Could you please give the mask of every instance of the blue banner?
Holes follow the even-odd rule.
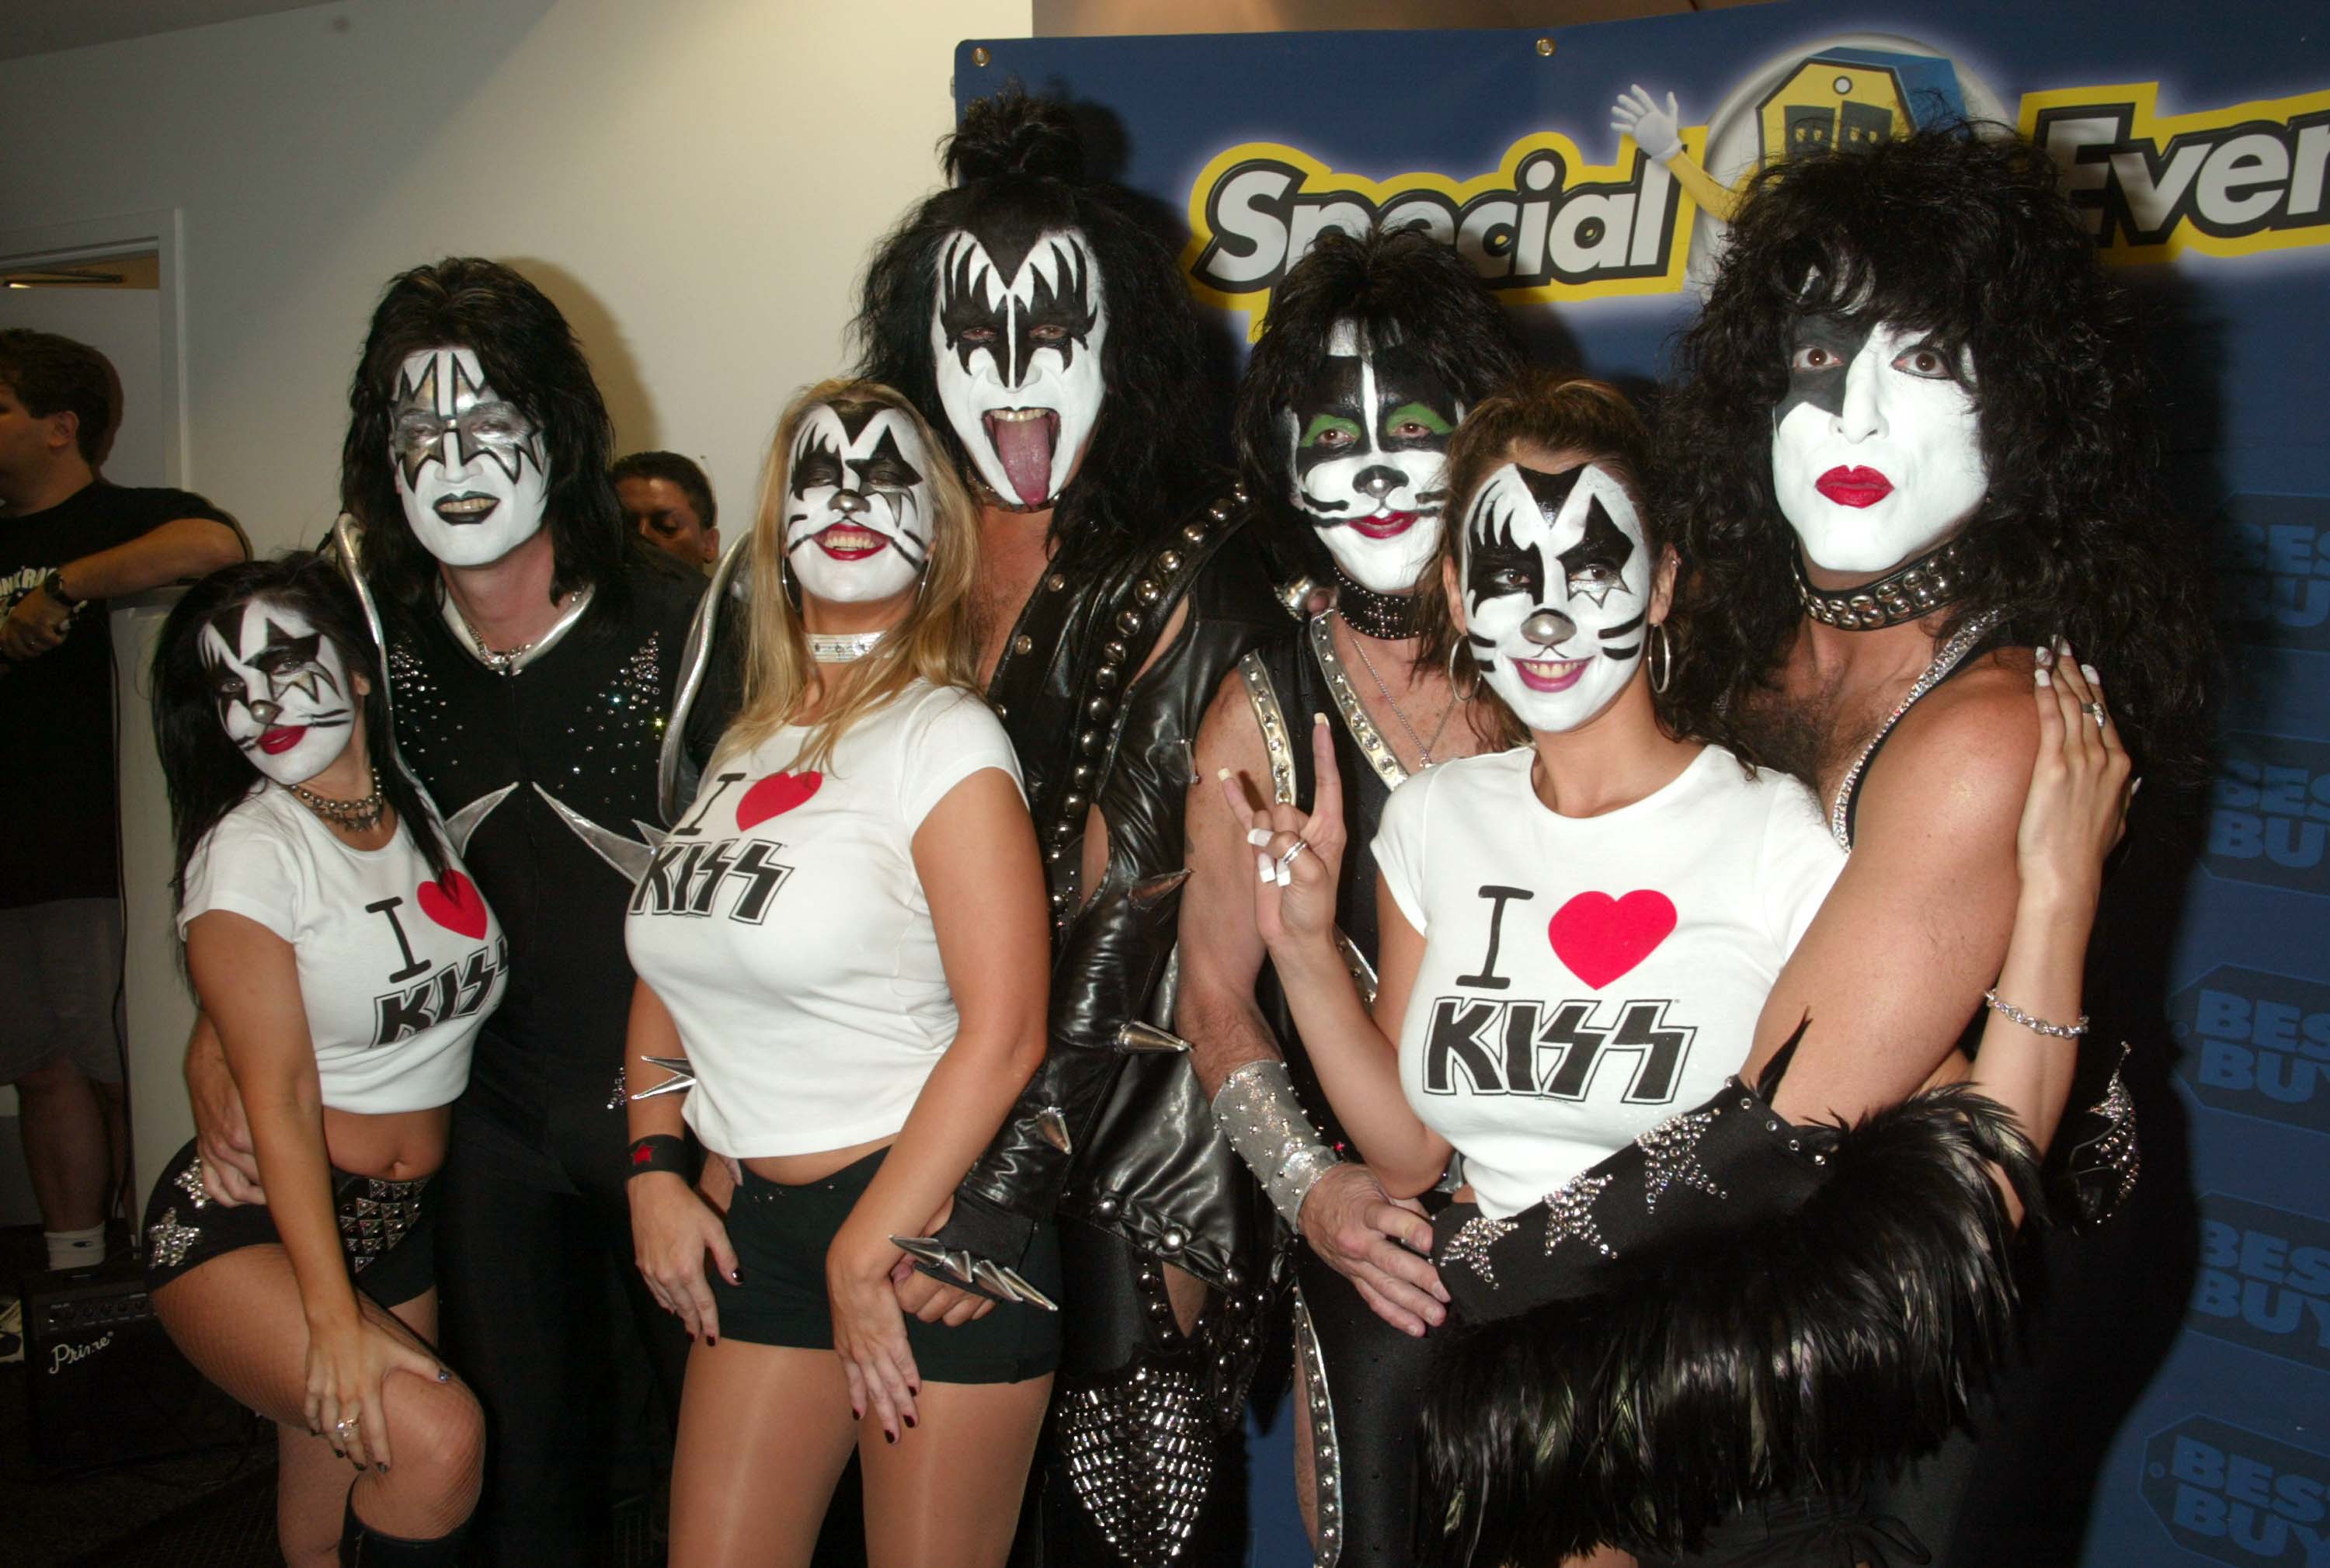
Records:
[[[2330,1564],[2330,458],[2322,406],[2330,337],[2330,27],[2312,0],[2140,7],[2096,0],[1804,0],[1545,31],[1386,32],[965,43],[954,64],[961,100],[1018,80],[1103,109],[1123,136],[1119,177],[1180,216],[1188,280],[1204,315],[1241,346],[1260,327],[1274,285],[1319,231],[1379,221],[1418,223],[1466,254],[1524,321],[1538,354],[1638,388],[1653,384],[1718,252],[1732,189],[1760,161],[1968,117],[2012,123],[2055,155],[2102,250],[2151,307],[2178,490],[2215,543],[2234,664],[2215,788],[2183,852],[2141,855],[2114,886],[2126,984],[2155,1022],[2133,1059],[2148,1145],[2137,1213],[2054,1259],[2053,1357],[1984,1447],[1997,1563]],[[1257,1563],[1302,1561],[1280,1419],[1259,1441],[1252,1478]],[[1681,155],[1655,162],[1612,122],[1670,109]]]

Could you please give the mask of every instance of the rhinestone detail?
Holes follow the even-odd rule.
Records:
[[[1499,1288],[1489,1256],[1492,1246],[1519,1227],[1516,1222],[1479,1214],[1461,1226],[1444,1253],[1448,1265],[1464,1264],[1492,1289]]]

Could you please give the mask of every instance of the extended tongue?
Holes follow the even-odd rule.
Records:
[[[1017,420],[990,418],[987,425],[999,458],[1021,505],[1038,505],[1051,497],[1050,477],[1053,451],[1053,420],[1047,416]]]

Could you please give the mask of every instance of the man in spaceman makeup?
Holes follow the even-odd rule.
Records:
[[[397,496],[413,533],[432,556],[450,567],[478,566],[497,561],[534,534],[543,524],[550,477],[542,440],[533,420],[488,382],[476,354],[467,347],[446,346],[413,352],[400,364],[392,412],[391,439]]]
[[[1643,656],[1653,572],[1639,515],[1624,487],[1605,468],[1591,463],[1555,474],[1512,462],[1494,472],[1482,486],[1466,520],[1460,555],[1465,632],[1475,662],[1493,691],[1532,732],[1572,731],[1598,715],[1628,684]]]
[[[1838,573],[1881,572],[1934,549],[1960,530],[1974,515],[1990,486],[1983,456],[1971,352],[1952,349],[1928,333],[1863,314],[1806,314],[1795,319],[1789,338],[1788,390],[1773,410],[1771,447],[1774,492],[1811,565]]]
[[[788,565],[807,593],[834,602],[871,602],[893,597],[911,588],[927,563],[933,509],[929,458],[912,423],[897,411],[874,404],[854,404],[843,410],[821,402],[806,412],[789,464],[784,537]]]
[[[1016,233],[999,224],[980,232],[958,229],[937,250],[938,284],[931,331],[940,403],[982,481],[1004,504],[1032,511],[1050,505],[1070,479],[1097,420],[1105,390],[1102,353],[1108,327],[1100,266],[1084,233],[1074,227],[1039,233]]]
[[[348,673],[338,649],[300,613],[287,606],[255,598],[221,612],[203,630],[200,647],[223,725],[229,737],[264,777],[285,787],[304,783],[329,768],[349,743],[353,706]]]
[[[1320,535],[1341,571],[1373,593],[1407,592],[1438,548],[1442,509],[1446,495],[1446,449],[1463,407],[1424,357],[1390,333],[1371,337],[1361,322],[1349,319],[1336,322],[1317,373],[1281,416],[1288,448],[1293,502]]]

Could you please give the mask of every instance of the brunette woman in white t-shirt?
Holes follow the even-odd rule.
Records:
[[[1395,1196],[1422,1193],[1460,1156],[1468,1200],[1492,1223],[1530,1206],[1780,1047],[1798,1027],[1852,1030],[1884,981],[1819,911],[1843,859],[1805,787],[1669,728],[1660,714],[1674,560],[1638,506],[1642,426],[1614,388],[1532,372],[1473,411],[1452,445],[1445,603],[1459,682],[1468,664],[1505,708],[1515,749],[1441,763],[1391,797],[1373,846],[1381,875],[1379,982],[1372,1013],[1362,1004],[1333,942],[1334,899],[1345,845],[1332,751],[1313,723],[1320,783],[1313,812],[1248,810],[1236,779],[1225,779],[1255,855],[1258,925],[1335,1110]],[[2076,705],[2101,701],[2067,657],[2033,689],[2057,767],[2024,834],[2022,903],[1997,994],[2041,1021],[2074,1018],[2103,855],[2114,839],[2126,759],[2111,732]],[[2076,1051],[2071,1042],[2027,1029],[2000,1012],[1983,1036],[1980,1082],[2043,1148],[2062,1112]]]
[[[479,1406],[427,1344],[436,1330],[431,1179],[444,1158],[451,1103],[466,1085],[474,1035],[503,989],[507,958],[497,924],[407,775],[371,749],[389,730],[387,690],[355,594],[327,559],[306,554],[230,567],[194,586],[166,619],[154,659],[155,724],[177,837],[175,889],[188,973],[246,1106],[267,1201],[225,1208],[210,1200],[194,1143],[178,1152],[155,1189],[147,1214],[147,1280],[157,1318],[204,1374],[279,1426],[278,1533],[287,1563],[453,1564],[478,1490],[484,1439]]]
[[[632,1228],[644,1278],[695,1337],[684,1388],[673,1482],[671,1560],[676,1568],[808,1563],[832,1490],[853,1448],[862,1458],[867,1553],[872,1564],[1000,1563],[1009,1549],[1058,1354],[1056,1245],[1047,1226],[996,1300],[916,1271],[896,1238],[929,1237],[1043,1055],[1049,957],[1046,891],[1012,748],[978,693],[971,591],[977,571],[977,509],[920,415],[897,393],[872,383],[832,382],[806,392],[782,416],[767,463],[750,559],[752,593],[744,706],[631,901],[627,941],[639,974],[630,1041]],[[683,1118],[709,1150],[740,1170],[725,1217],[687,1185],[677,1157]]]

